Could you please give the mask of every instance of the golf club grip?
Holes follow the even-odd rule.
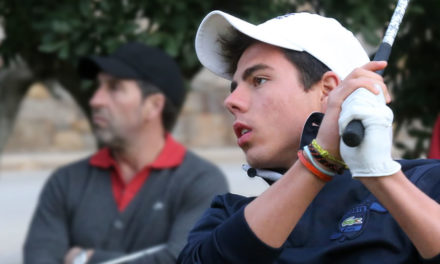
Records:
[[[350,147],[355,147],[361,144],[365,133],[364,131],[365,129],[361,121],[356,119],[350,121],[346,127],[343,133],[342,138],[345,144]],[[385,42],[382,42],[373,60],[374,61],[387,61],[391,52],[391,45]],[[384,70],[379,70],[381,71],[377,71],[378,74],[382,75]]]

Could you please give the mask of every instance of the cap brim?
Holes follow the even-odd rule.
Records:
[[[235,17],[221,11],[216,10],[211,12],[203,19],[196,35],[195,44],[196,53],[200,61],[204,66],[217,75],[230,80],[232,79],[231,73],[227,73],[228,65],[222,54],[222,49],[219,41],[219,37],[226,38],[231,35],[231,27],[248,36],[259,41],[278,46],[303,51],[302,47],[296,47],[289,43],[283,38],[273,32],[267,31],[257,27],[257,26]]]
[[[115,58],[109,57],[102,57],[93,55],[80,60],[78,68],[80,76],[87,79],[95,79],[99,72],[103,72],[118,78],[125,79],[140,79],[141,77],[140,75],[125,63]]]

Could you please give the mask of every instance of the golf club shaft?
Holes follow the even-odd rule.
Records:
[[[385,35],[381,44],[373,60],[376,61],[387,61],[391,52],[391,49],[398,30],[401,22],[404,15],[409,2],[409,0],[399,0],[393,14],[389,25],[386,31]],[[364,131],[365,129],[361,121],[356,119],[351,121],[346,127],[343,133],[342,138],[345,144],[350,147],[355,147],[361,144],[364,136]],[[383,70],[376,72],[381,75],[383,74]]]

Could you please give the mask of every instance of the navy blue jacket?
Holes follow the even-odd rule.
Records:
[[[409,239],[389,213],[363,185],[360,181],[351,179],[349,172],[339,175],[325,186],[310,205],[281,249],[272,248],[266,245],[255,236],[244,219],[244,207],[254,199],[231,194],[216,197],[211,206],[190,233],[188,243],[180,255],[178,263],[202,263],[206,264],[223,263],[345,263],[353,264],[368,263],[440,263],[440,255],[430,260],[423,260]],[[403,171],[420,189],[438,202],[440,201],[440,161],[434,160],[415,160],[411,161],[401,161]]]
[[[338,175],[324,187],[311,203],[283,246],[278,249],[269,247],[257,238],[248,225],[244,217],[244,207],[254,199],[232,194],[228,194],[216,197],[211,205],[189,234],[187,245],[181,253],[179,257],[178,263],[192,264],[197,263],[209,264],[222,263],[293,263],[339,263],[355,264],[368,263],[440,263],[440,255],[428,260],[423,260],[409,239],[389,213],[368,190],[361,182],[353,179],[347,170],[344,174]],[[440,201],[440,160],[402,160],[402,169],[406,176],[420,189],[438,202]]]

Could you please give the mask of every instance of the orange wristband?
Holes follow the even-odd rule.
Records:
[[[298,157],[300,161],[303,165],[305,167],[313,174],[321,180],[325,182],[332,180],[332,177],[325,174],[320,171],[311,164],[304,156],[302,150],[298,151]]]

